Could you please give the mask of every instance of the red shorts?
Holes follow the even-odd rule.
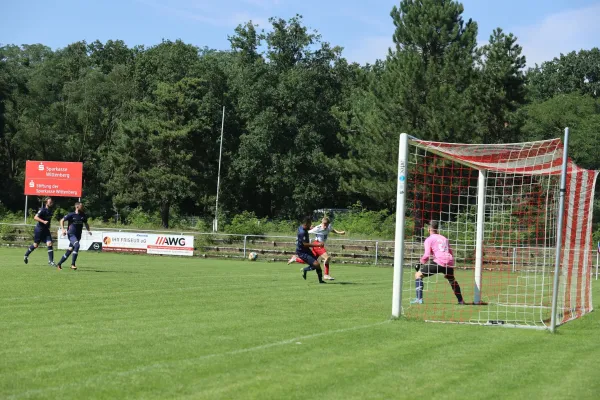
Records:
[[[326,251],[325,247],[312,247],[312,249],[311,249],[316,258],[317,258],[321,256],[326,253]],[[319,241],[315,240],[314,239],[313,244],[317,244],[322,242]]]
[[[312,247],[311,250],[315,258],[316,259],[317,259],[326,252],[326,251],[325,247]],[[304,263],[304,262],[301,258],[297,257],[296,260],[297,263]],[[314,239],[313,244],[320,243],[322,243],[316,240],[315,241]]]

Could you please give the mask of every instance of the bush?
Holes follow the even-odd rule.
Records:
[[[355,208],[351,212],[339,215],[335,220],[333,224],[337,230],[344,230],[349,234],[354,235],[358,235],[366,237],[393,238],[395,231],[395,214],[391,214],[388,210],[375,211],[371,211],[363,209],[358,210]]]
[[[59,206],[55,208],[53,212],[53,217],[57,222],[69,213],[70,211]]]
[[[476,206],[470,206],[468,209],[458,215],[455,221],[444,222],[440,228],[440,233],[447,237],[451,243],[475,243],[477,222],[477,210]]]
[[[204,220],[202,219],[198,219],[195,224],[194,229],[199,231],[200,232],[211,232],[212,230],[212,226]]]
[[[7,211],[2,215],[0,217],[0,222],[9,223],[23,223],[24,219],[23,213],[22,211],[13,213],[14,212]],[[32,223],[33,215],[34,217],[35,213],[32,209],[31,211],[33,211],[29,213],[28,218],[28,223]]]
[[[248,235],[265,235],[265,222],[257,218],[253,212],[245,211],[235,216],[228,225],[225,226],[225,232],[230,233]]]
[[[12,226],[8,225],[0,225],[0,239],[4,241],[11,242],[15,241],[16,237],[16,228]]]
[[[600,226],[598,226],[596,230],[593,233],[593,243],[595,247],[600,241]]]
[[[158,212],[153,213],[149,213],[145,211],[140,207],[131,210],[127,217],[127,222],[131,225],[137,228],[144,229],[150,229],[162,226],[160,216]]]
[[[296,231],[300,223],[299,221],[279,220],[272,220],[270,221],[266,221],[262,224],[264,231],[270,234],[283,235],[293,235]]]

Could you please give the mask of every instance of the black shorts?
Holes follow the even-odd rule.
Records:
[[[317,261],[313,255],[308,253],[303,253],[299,252],[295,255],[303,261],[308,265],[313,266],[316,261]]]
[[[49,229],[44,229],[34,228],[34,243],[38,244],[43,241],[46,243],[48,242],[52,242],[52,237],[50,232]]]
[[[447,267],[439,265],[432,260],[430,260],[428,264],[423,264],[419,271],[425,276],[429,276],[434,275],[439,273],[443,273],[446,278],[454,278],[454,267]]]

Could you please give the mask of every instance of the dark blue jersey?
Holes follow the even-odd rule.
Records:
[[[51,221],[53,215],[53,211],[46,207],[41,207],[36,215],[36,216],[48,222],[47,224],[44,224],[38,221],[36,228],[41,229],[50,229]]]
[[[302,243],[310,243],[309,238],[309,233],[307,229],[306,229],[302,226],[301,225],[298,229],[297,236],[297,242],[296,253],[311,253],[309,248],[305,247]]]
[[[78,213],[74,212],[71,212],[64,217],[64,221],[66,221],[69,223],[68,230],[68,236],[75,236],[79,240],[81,238],[83,227],[87,222],[87,215],[82,212]]]

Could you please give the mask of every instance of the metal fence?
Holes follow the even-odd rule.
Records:
[[[103,227],[93,229],[99,231],[151,233],[195,236],[195,255],[205,258],[219,258],[246,259],[251,251],[258,253],[260,259],[271,261],[286,261],[295,253],[296,237],[284,235],[250,235],[191,231],[157,230]],[[364,264],[380,266],[393,266],[394,241],[388,240],[364,239],[330,238],[327,242],[328,253],[336,263],[349,264]],[[498,247],[490,246],[483,249],[491,253],[496,267],[517,272],[517,268],[524,268],[529,264],[533,265],[546,264],[548,259],[553,260],[554,248],[526,247]],[[9,245],[24,246],[32,240],[34,225],[7,223],[0,223],[0,243]],[[463,246],[455,249],[456,268],[473,269],[474,246]],[[422,244],[418,242],[405,242],[405,265],[417,263],[422,253]],[[597,280],[600,261],[598,253],[596,253],[596,278]]]
[[[187,235],[195,236],[195,254],[202,257],[245,258],[252,252],[256,252],[264,259],[271,261],[287,260],[295,252],[296,242],[296,236],[272,235],[250,235],[189,231],[159,230],[106,227],[97,228],[91,227],[96,231],[129,232]],[[331,238],[328,242],[328,251],[331,256],[336,258],[337,262],[346,263],[382,265],[392,266],[394,242],[387,240],[361,239]],[[26,224],[0,223],[0,243],[12,245],[26,245],[32,240],[34,225]],[[13,230],[9,233],[2,226],[8,227]]]

